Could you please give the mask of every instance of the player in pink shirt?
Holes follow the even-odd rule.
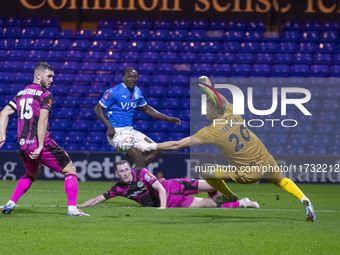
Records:
[[[205,181],[185,178],[179,179],[172,179],[168,180],[162,179],[158,179],[146,169],[132,170],[128,161],[122,160],[115,164],[115,174],[120,180],[109,190],[103,194],[95,198],[89,200],[77,206],[82,207],[92,206],[117,196],[123,196],[135,201],[145,207],[157,207],[161,208],[172,207],[248,207],[260,208],[257,202],[253,202],[246,198],[244,198],[235,202],[226,203],[221,205],[216,204],[212,199],[195,197],[189,196],[203,192],[207,192],[211,198],[219,193]]]
[[[68,216],[90,216],[77,208],[78,183],[75,169],[69,156],[51,137],[48,125],[48,122],[53,100],[53,95],[48,90],[52,84],[54,75],[54,70],[47,62],[39,62],[34,69],[34,78],[33,83],[29,85],[19,92],[0,113],[0,149],[6,141],[6,132],[9,116],[17,111],[18,119],[17,139],[20,155],[24,163],[26,173],[21,177],[11,198],[2,210],[2,214],[10,214],[20,197],[29,189],[31,185],[38,177],[40,173],[40,164],[43,164],[55,171],[65,175],[65,189],[68,201]]]

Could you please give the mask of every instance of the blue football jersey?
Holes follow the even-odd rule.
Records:
[[[147,103],[143,95],[141,90],[136,85],[132,93],[124,83],[120,83],[120,84],[105,91],[102,98],[99,102],[101,106],[102,106],[108,110],[108,118],[113,127],[124,127],[133,125],[133,118],[134,112],[137,107],[141,107],[147,105]]]

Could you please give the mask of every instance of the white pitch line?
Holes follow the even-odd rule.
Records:
[[[293,209],[273,209],[257,208],[259,209],[251,208],[246,208],[248,209],[242,208],[229,208],[232,210],[243,210],[241,211],[247,210],[266,211],[288,212],[298,212],[303,210]],[[68,206],[56,205],[16,205],[16,207],[41,207],[60,208],[65,208]],[[340,213],[340,210],[315,210],[316,212],[327,213]],[[217,209],[222,210],[219,208],[183,208],[186,209]],[[141,207],[136,207],[124,206],[120,207],[123,208],[139,208]],[[3,208],[3,206],[0,206],[0,208]],[[106,207],[110,207],[108,206],[103,206]]]

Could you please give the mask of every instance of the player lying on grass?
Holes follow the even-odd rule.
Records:
[[[123,196],[135,201],[145,207],[160,207],[158,208],[174,207],[250,207],[259,208],[258,203],[251,201],[247,198],[232,202],[219,205],[209,198],[202,198],[189,196],[203,192],[208,192],[210,197],[216,196],[219,193],[205,181],[185,178],[181,179],[172,179],[168,180],[162,179],[158,179],[146,169],[135,170],[131,170],[129,162],[125,160],[121,160],[115,164],[115,171],[116,175],[120,180],[109,190],[103,194],[95,198],[89,200],[77,206],[82,207],[92,206],[117,196]]]
[[[230,165],[236,168],[236,171],[221,171],[228,168],[226,165],[216,169],[216,165],[208,164],[201,166],[201,175],[210,185],[223,194],[213,199],[221,203],[237,200],[237,197],[229,188],[223,180],[230,180],[244,184],[253,183],[258,181],[263,178],[267,179],[271,182],[281,187],[299,199],[304,206],[306,213],[306,217],[308,221],[315,221],[316,216],[311,202],[292,180],[284,177],[280,171],[262,171],[258,166],[271,166],[278,169],[277,163],[257,136],[243,124],[243,118],[239,115],[233,115],[233,105],[229,103],[225,97],[216,92],[220,98],[215,95],[213,100],[210,96],[207,101],[207,111],[206,118],[212,122],[217,119],[223,120],[202,128],[194,135],[183,139],[179,141],[171,141],[160,143],[146,143],[143,139],[133,145],[141,151],[166,150],[176,150],[198,145],[203,144],[214,144],[221,152]],[[199,85],[206,89],[210,89],[210,94],[214,95],[209,77],[203,76],[199,78]],[[242,171],[243,167],[248,167],[246,171]],[[214,101],[218,102],[219,98],[221,103],[214,104]],[[233,121],[233,126],[230,122]]]
[[[12,196],[6,205],[1,210],[3,214],[10,214],[18,200],[24,193],[28,191],[31,185],[40,174],[40,164],[44,164],[56,172],[61,173],[65,175],[65,189],[68,201],[68,216],[90,216],[76,208],[76,202],[78,191],[78,183],[75,169],[69,156],[52,138],[48,126],[48,122],[52,106],[52,101],[53,97],[49,89],[53,82],[54,70],[47,62],[40,62],[35,66],[33,83],[29,85],[19,92],[0,113],[0,149],[6,141],[6,132],[9,116],[17,111],[18,117],[18,123],[17,138],[20,155],[23,161],[26,172],[20,179]]]

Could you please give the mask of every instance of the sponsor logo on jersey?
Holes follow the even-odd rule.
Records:
[[[144,185],[144,183],[140,181],[138,182],[137,183],[137,187],[142,188]]]
[[[48,106],[51,107],[52,105],[52,99],[49,99]]]

